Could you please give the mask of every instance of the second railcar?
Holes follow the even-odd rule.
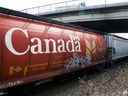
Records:
[[[112,58],[110,59],[114,60],[124,57],[128,56],[128,39],[124,38],[114,35],[109,34],[108,37],[109,39],[108,43],[109,41],[109,48],[113,49],[112,50],[111,54],[112,56]]]

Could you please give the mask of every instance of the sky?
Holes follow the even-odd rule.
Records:
[[[39,6],[49,4],[60,2],[65,1],[67,0],[0,0],[0,6],[3,7],[16,10],[22,10],[28,8]]]
[[[39,6],[46,5],[47,4],[58,3],[56,2],[70,1],[68,0],[0,0],[0,6],[3,7],[16,10],[22,10],[28,8]],[[128,0],[89,0],[85,0],[86,4],[91,6],[97,4],[101,4],[105,2],[103,1],[106,1],[108,3],[113,3],[117,2],[115,3],[124,2],[128,2]]]
[[[111,33],[120,37],[122,37],[128,39],[128,33]]]

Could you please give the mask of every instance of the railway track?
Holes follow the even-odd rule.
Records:
[[[77,73],[77,76],[73,75],[70,78],[70,75],[68,80],[55,80],[51,82],[45,83],[47,84],[42,84],[38,86],[31,88],[25,88],[25,92],[21,87],[20,91],[21,93],[18,92],[17,89],[12,91],[8,93],[8,96],[16,95],[16,94],[20,96],[20,94],[23,96],[128,96],[128,60],[127,60],[128,58],[126,58],[122,60],[117,62],[114,62],[113,66],[112,66],[108,68],[100,69],[102,68],[94,68],[88,69],[91,71],[85,71],[79,72],[78,71],[79,75]],[[22,94],[23,93],[25,94]]]

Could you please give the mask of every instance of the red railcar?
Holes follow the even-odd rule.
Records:
[[[0,64],[0,89],[6,88],[14,86],[21,84],[43,79],[51,78],[57,75],[60,75],[66,73],[75,71],[84,68],[88,66],[94,65],[105,61],[106,52],[107,44],[106,46],[106,41],[102,35],[95,33],[92,31],[83,31],[75,28],[52,22],[50,22],[46,20],[22,13],[9,10],[5,9],[0,9]]]

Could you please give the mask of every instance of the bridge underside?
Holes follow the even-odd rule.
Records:
[[[128,19],[122,19],[124,20],[120,19],[122,20],[118,19],[119,20],[109,20],[95,21],[90,21],[76,22],[74,22],[70,23],[78,26],[82,26],[83,28],[87,27],[88,28],[97,30],[109,33],[128,33]]]
[[[46,16],[44,15],[43,17],[46,17],[56,20],[66,23],[70,23],[78,26],[82,26],[84,29],[85,27],[89,28],[105,32],[112,33],[128,33],[128,6],[121,6],[117,7],[103,8],[89,10],[85,10],[81,11],[71,12],[56,14],[46,15]]]

